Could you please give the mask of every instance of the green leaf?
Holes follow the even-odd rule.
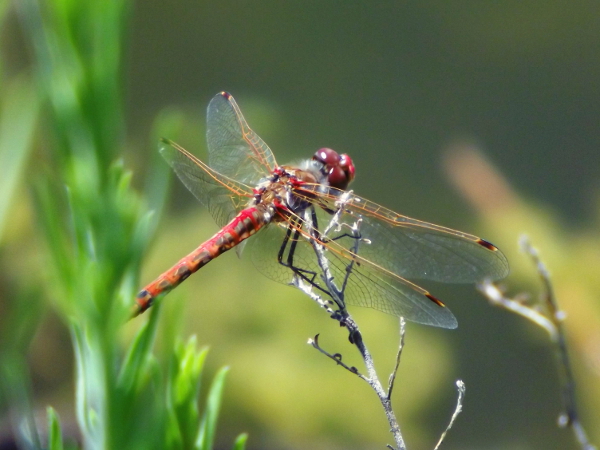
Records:
[[[20,424],[15,429],[17,441],[21,443],[23,447],[35,449],[41,448],[33,411],[30,392],[31,392],[30,379],[23,353],[13,351],[12,349],[5,349],[0,354],[0,387],[0,392],[2,403],[10,406],[12,411],[11,413],[14,423]]]
[[[48,450],[63,450],[62,432],[59,418],[55,411],[52,407],[47,407],[48,429]]]
[[[126,391],[132,391],[139,390],[139,380],[147,371],[148,360],[151,354],[153,344],[155,339],[160,308],[160,303],[151,308],[149,321],[144,324],[137,334],[132,344],[122,365],[118,378],[118,386]]]
[[[225,378],[229,370],[229,367],[224,367],[215,376],[208,395],[204,414],[196,442],[195,448],[199,450],[213,450],[214,438],[216,432],[217,421],[220,408]]]
[[[106,361],[106,354],[101,351],[101,345],[98,341],[99,337],[96,332],[90,331],[89,327],[80,325],[76,323],[71,323],[71,337],[74,342],[76,365],[76,399],[77,405],[76,409],[78,421],[82,434],[83,443],[86,448],[97,449],[106,448],[109,431],[106,427],[107,421],[107,406],[110,401],[110,394],[107,390],[108,386],[105,369]]]
[[[239,435],[236,440],[234,444],[233,450],[245,450],[245,446],[248,438],[248,434],[244,433],[240,435]]]
[[[169,397],[170,403],[175,413],[184,448],[191,448],[197,435],[199,423],[198,399],[200,391],[200,382],[202,371],[208,351],[206,348],[197,351],[196,336],[191,336],[185,346],[182,342],[177,343],[175,352],[171,367],[170,393]]]
[[[29,80],[20,77],[3,87],[4,96],[0,113],[0,165],[2,172],[0,179],[0,241],[1,243],[4,228],[8,215],[9,207],[18,183],[22,176],[27,158],[32,148],[32,140],[39,109],[39,99]]]

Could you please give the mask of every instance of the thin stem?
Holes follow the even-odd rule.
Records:
[[[400,332],[399,330],[400,337],[400,341],[396,357],[396,361],[395,366],[390,376],[388,386],[388,392],[387,397],[391,398],[393,388],[396,377],[397,372],[400,364],[402,351],[404,347],[405,332],[406,324],[406,320],[401,316],[399,321],[400,327]]]
[[[319,335],[318,334],[313,338],[308,340],[308,344],[312,346],[320,352],[322,353],[350,372],[358,376],[363,380],[368,381],[366,377],[359,372],[357,368],[353,366],[349,366],[342,361],[342,355],[338,353],[334,354],[329,353],[320,346],[318,342]]]
[[[339,230],[342,225],[338,221],[343,205],[350,193],[346,193],[340,200],[341,205],[322,235],[313,226],[313,210],[307,209],[304,214],[304,219],[311,237],[310,241],[318,261],[321,272],[321,277],[327,288],[333,300],[339,307],[339,311],[332,311],[328,303],[312,290],[312,286],[302,280],[298,276],[294,276],[292,283],[308,295],[330,313],[331,317],[337,319],[340,324],[348,329],[350,342],[355,345],[361,355],[367,371],[367,376],[363,375],[354,367],[349,366],[342,362],[341,354],[331,354],[320,347],[318,341],[318,335],[309,340],[309,344],[352,373],[367,382],[376,393],[383,407],[398,450],[407,450],[391,402],[390,390],[386,392],[377,375],[373,359],[364,341],[358,325],[352,318],[345,308],[344,291],[354,263],[349,263],[342,285],[342,289],[338,288],[331,272],[328,259],[325,254],[325,248],[321,243],[323,238],[334,228]],[[358,252],[360,220],[350,227],[354,241],[352,252]],[[398,368],[401,348],[398,353],[396,366],[394,372],[390,378],[393,379]],[[404,329],[402,331],[401,343],[403,344]]]
[[[565,413],[559,417],[559,426],[564,427],[570,427],[573,431],[578,442],[584,450],[590,450],[594,448],[588,440],[587,436],[579,420],[576,402],[575,387],[575,382],[567,346],[566,336],[564,331],[563,322],[565,315],[559,308],[554,292],[549,273],[545,265],[541,260],[538,252],[531,244],[528,238],[523,236],[520,243],[523,251],[530,256],[536,266],[544,287],[544,296],[549,318],[555,327],[556,333],[556,337],[555,342],[562,382],[561,392]]]
[[[466,390],[466,386],[462,380],[457,380],[456,384],[458,392],[457,404],[456,405],[455,410],[448,425],[445,430],[442,434],[434,450],[438,450],[445,438],[449,430],[450,430],[459,414],[462,412],[462,405]]]
[[[564,409],[564,413],[559,416],[558,424],[562,427],[568,427],[572,429],[578,443],[583,450],[592,450],[596,448],[589,442],[584,429],[579,420],[576,402],[574,377],[568,351],[566,336],[562,322],[565,316],[558,306],[550,276],[545,264],[540,259],[538,251],[532,246],[528,238],[524,237],[520,240],[521,248],[531,259],[535,265],[543,285],[543,296],[544,302],[542,310],[527,304],[523,300],[527,296],[519,295],[509,299],[500,288],[490,281],[485,281],[478,286],[478,290],[484,294],[492,304],[505,308],[522,316],[546,330],[551,340],[555,345],[559,369],[561,376],[561,393]]]

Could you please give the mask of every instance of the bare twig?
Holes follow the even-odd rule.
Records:
[[[327,311],[332,317],[336,312],[331,308],[332,302],[323,299],[317,294],[313,290],[313,286],[309,283],[305,282],[299,275],[294,274],[290,285],[297,288],[307,295],[313,300],[321,307]]]
[[[360,373],[356,367],[346,365],[342,360],[342,355],[338,353],[334,354],[331,354],[320,347],[318,341],[319,336],[318,333],[315,337],[308,340],[308,344],[313,346],[316,349],[325,355],[350,372],[358,376],[363,380],[368,381],[366,377]]]
[[[448,425],[442,434],[434,450],[438,450],[445,438],[449,430],[450,430],[459,414],[462,412],[462,405],[466,389],[465,385],[463,381],[459,379],[456,383],[458,394],[457,402],[455,410]]]
[[[363,359],[368,375],[366,376],[360,373],[355,367],[346,365],[343,361],[340,353],[332,354],[323,349],[318,342],[318,335],[314,338],[307,340],[309,344],[347,370],[367,382],[376,393],[383,407],[390,426],[390,430],[394,437],[398,450],[407,450],[401,433],[400,428],[391,405],[391,399],[384,389],[377,375],[372,357],[365,344],[357,324],[346,311],[337,311],[338,314],[330,315],[341,323],[340,324],[348,329],[351,343],[355,345],[359,351]],[[312,298],[322,307],[328,303],[323,300],[314,292],[309,284],[304,282],[298,277],[294,277],[292,284],[297,287]],[[331,311],[329,307],[324,308]]]
[[[523,300],[528,297],[523,295],[519,295],[512,299],[504,296],[504,292],[494,283],[488,279],[477,286],[478,290],[484,294],[493,305],[501,307],[520,315],[541,327],[549,333],[551,341],[556,342],[557,338],[557,330],[552,321],[541,312],[526,305]]]
[[[388,386],[388,398],[391,398],[392,393],[397,372],[400,364],[401,356],[404,345],[406,322],[404,318],[401,316],[399,321],[400,327],[400,332],[399,330],[400,337],[400,341],[396,357],[396,361],[394,369],[390,375]]]
[[[549,273],[545,265],[541,260],[537,251],[531,244],[527,237],[522,237],[520,241],[521,248],[532,260],[535,265],[543,284],[543,303],[538,305],[528,305],[524,300],[527,296],[519,295],[509,299],[500,288],[490,281],[486,281],[478,285],[478,289],[489,299],[491,303],[514,312],[526,318],[546,330],[555,345],[561,378],[561,390],[564,412],[559,416],[558,423],[560,427],[568,427],[572,429],[578,443],[583,450],[592,450],[596,448],[589,442],[584,429],[579,420],[576,403],[575,388],[575,383],[567,347],[566,339],[562,323],[566,315],[559,308],[555,296]]]
[[[337,211],[333,215],[329,223],[323,232],[318,231],[313,219],[314,211],[309,208],[304,213],[304,220],[310,236],[309,240],[318,261],[319,271],[320,278],[326,289],[319,288],[320,291],[328,293],[332,300],[325,300],[312,289],[317,285],[298,274],[294,275],[292,284],[308,295],[329,313],[330,317],[336,320],[343,326],[348,329],[350,342],[355,345],[360,353],[366,368],[366,375],[359,372],[356,367],[348,365],[342,361],[342,355],[338,353],[330,354],[319,345],[318,336],[308,340],[309,344],[347,370],[368,383],[375,392],[383,407],[398,450],[405,450],[406,446],[401,433],[400,428],[391,404],[391,397],[404,345],[406,323],[404,318],[400,317],[400,340],[394,368],[389,377],[387,393],[377,375],[372,357],[364,342],[358,326],[346,309],[344,296],[346,287],[355,265],[355,260],[350,261],[345,268],[345,272],[340,289],[336,284],[330,268],[330,262],[326,255],[327,250],[323,244],[332,230],[339,232],[343,227],[347,227],[353,243],[348,249],[354,255],[358,254],[360,243],[370,244],[370,240],[360,237],[360,227],[362,220],[359,216],[353,224],[344,223],[339,221],[341,213],[344,209],[344,205],[350,197],[351,192],[345,192],[337,202]],[[459,391],[457,405],[448,426],[441,436],[436,448],[440,446],[461,410],[465,390],[463,382],[458,379],[457,384]],[[332,305],[337,305],[339,309],[333,310]],[[388,449],[395,450],[391,445],[387,445]]]
[[[313,224],[311,209],[306,209],[304,216],[311,236],[310,241],[316,256],[321,273],[321,278],[327,289],[333,301],[340,308],[336,312],[331,309],[331,303],[324,300],[313,291],[311,284],[304,281],[298,276],[294,276],[292,284],[300,289],[312,298],[343,326],[348,329],[350,342],[355,345],[360,353],[366,368],[367,376],[363,375],[354,367],[349,366],[342,362],[341,354],[332,354],[321,348],[318,342],[318,335],[309,340],[309,344],[344,368],[368,383],[376,393],[383,407],[398,450],[406,450],[406,446],[391,404],[390,391],[386,392],[377,375],[372,357],[364,342],[358,326],[345,308],[344,293],[348,279],[351,274],[354,262],[350,262],[347,266],[341,289],[337,287],[329,265],[329,261],[325,254],[326,250],[321,242],[332,229],[338,230],[343,226],[348,226],[348,224],[339,223],[339,217],[343,209],[343,205],[352,193],[347,192],[339,200],[339,208],[321,235]],[[355,254],[358,252],[360,219],[350,227],[352,235],[356,237],[351,251]],[[392,386],[399,363],[401,348],[398,353],[396,366],[393,373],[390,377]],[[404,327],[402,327],[401,341],[403,345],[404,333]],[[389,444],[388,448],[393,449]]]

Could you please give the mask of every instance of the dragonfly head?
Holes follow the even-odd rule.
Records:
[[[322,148],[317,151],[312,159],[323,164],[323,168],[330,186],[340,189],[345,190],[350,182],[354,179],[355,173],[355,167],[350,157],[346,154],[338,154],[335,150],[328,148]]]

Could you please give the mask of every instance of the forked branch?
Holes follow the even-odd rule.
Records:
[[[538,252],[531,244],[527,237],[521,237],[520,244],[522,251],[530,257],[541,279],[543,287],[542,294],[539,301],[527,303],[529,295],[519,294],[512,298],[507,297],[502,289],[490,281],[479,284],[477,289],[484,294],[492,304],[504,308],[522,316],[546,330],[555,346],[561,381],[561,389],[564,412],[559,416],[558,422],[559,426],[571,428],[582,450],[592,450],[596,448],[589,441],[578,415],[575,392],[575,383],[567,347],[567,343],[562,322],[565,318],[565,314],[559,309],[548,270],[540,258]]]
[[[348,365],[342,361],[342,355],[338,353],[329,353],[319,345],[319,334],[307,342],[339,365],[368,383],[377,395],[383,407],[394,438],[397,450],[405,450],[406,446],[397,420],[391,404],[391,396],[394,386],[404,344],[405,332],[405,320],[400,317],[400,343],[397,353],[395,366],[389,378],[387,392],[384,388],[377,375],[372,357],[364,341],[358,325],[352,318],[346,308],[344,297],[349,278],[352,274],[355,262],[350,260],[347,265],[340,288],[336,283],[330,269],[330,262],[326,255],[327,250],[323,244],[332,230],[338,232],[343,227],[349,227],[348,235],[352,237],[352,244],[349,249],[351,254],[358,254],[360,242],[367,242],[360,237],[360,218],[353,224],[340,223],[339,218],[344,204],[352,193],[347,191],[340,199],[338,203],[338,209],[323,232],[318,231],[314,219],[314,211],[306,209],[303,219],[310,236],[310,243],[317,259],[320,272],[317,275],[325,286],[332,300],[325,300],[313,290],[313,285],[301,276],[295,275],[292,284],[309,296],[328,312],[329,316],[338,321],[340,325],[348,329],[350,342],[358,349],[366,368],[366,374],[361,373],[356,367]],[[464,385],[460,379],[457,383],[459,390],[457,406],[450,422],[437,444],[436,449],[440,446],[446,434],[453,424],[457,416],[461,412],[464,393]],[[389,444],[388,448],[394,450]]]

